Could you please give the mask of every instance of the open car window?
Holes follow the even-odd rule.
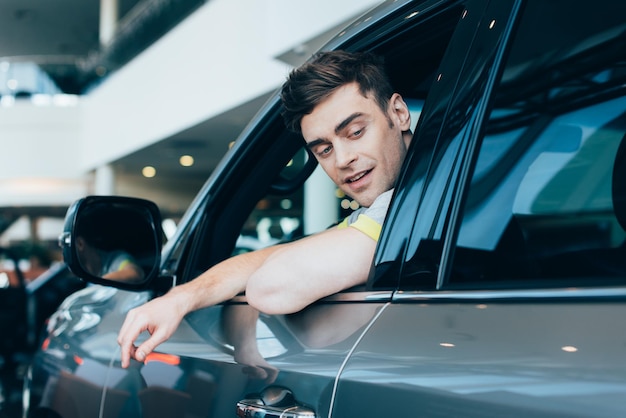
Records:
[[[320,231],[337,223],[360,206],[348,196],[344,196],[319,167],[299,188],[283,193],[272,185],[282,182],[281,177],[298,176],[309,157],[302,147],[303,139],[286,130],[279,112],[279,101],[274,98],[277,111],[269,114],[266,123],[255,123],[257,131],[240,138],[238,146],[251,148],[238,160],[232,160],[231,181],[209,198],[197,227],[193,232],[192,244],[181,257],[178,263],[183,269],[180,282],[191,280],[216,263],[235,254],[260,248]],[[450,23],[458,20],[463,10],[459,8],[444,11],[434,10],[420,15],[421,20],[414,20],[411,13],[394,16],[397,22],[392,25],[394,32],[385,35],[386,42],[377,41],[375,46],[359,43],[358,37],[339,49],[356,50],[369,50],[383,57],[393,86],[405,99],[411,111],[413,130],[418,123],[421,111],[454,28]],[[362,39],[373,39],[371,34],[364,33]]]

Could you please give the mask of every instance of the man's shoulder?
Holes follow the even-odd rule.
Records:
[[[393,192],[393,189],[390,189],[377,197],[374,201],[370,207],[364,209],[361,214],[365,215],[370,218],[381,224],[383,223],[390,203]]]
[[[376,240],[378,239],[390,202],[394,190],[392,189],[378,196],[370,207],[363,207],[356,210],[347,217],[339,224],[339,228],[344,228],[350,226],[362,231],[362,232]]]

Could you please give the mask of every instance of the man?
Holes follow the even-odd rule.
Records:
[[[282,89],[285,122],[290,129],[302,133],[307,147],[313,152],[321,166],[338,187],[358,202],[364,208],[338,226],[290,243],[281,244],[230,258],[214,266],[192,281],[173,288],[166,294],[130,311],[119,333],[118,342],[121,347],[122,367],[128,367],[131,357],[141,362],[162,342],[171,336],[187,313],[226,301],[244,291],[249,304],[260,311],[270,314],[284,314],[296,312],[317,300],[366,281],[390,197],[411,139],[409,110],[401,96],[394,92],[382,68],[382,62],[372,54],[336,51],[319,54],[290,74]],[[133,343],[144,330],[152,335],[137,348]]]
[[[79,234],[76,239],[76,247],[80,262],[85,270],[95,276],[107,279],[125,282],[140,282],[144,277],[144,272],[134,259],[128,252],[120,250],[106,251],[99,249],[83,236]]]

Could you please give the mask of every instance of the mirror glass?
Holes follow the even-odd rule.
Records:
[[[152,270],[158,267],[159,241],[153,223],[151,213],[143,207],[136,205],[117,202],[95,202],[81,209],[77,215],[73,230],[74,252],[80,265],[85,272],[100,279],[113,280],[130,284],[138,284],[144,282]]]

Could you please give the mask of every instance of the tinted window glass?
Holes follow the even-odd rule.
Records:
[[[610,284],[626,278],[626,210],[623,203],[626,198],[625,152],[626,108],[624,58],[623,47],[626,43],[624,16],[626,4],[610,1],[605,5],[595,4],[594,9],[605,10],[606,15],[602,22],[588,22],[584,9],[565,14],[557,3],[531,2],[526,9],[501,81],[496,90],[495,105],[490,114],[468,194],[449,284],[472,287],[512,287]]]

